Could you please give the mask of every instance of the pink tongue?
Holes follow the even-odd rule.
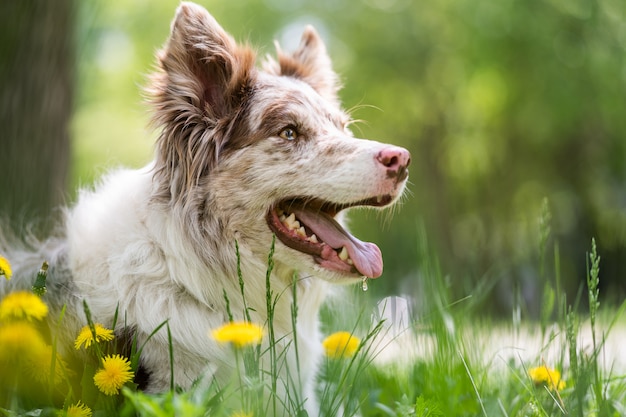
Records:
[[[304,224],[324,242],[335,250],[345,246],[349,255],[353,262],[356,269],[363,275],[369,278],[377,278],[382,274],[383,266],[382,256],[380,250],[375,244],[367,242],[362,242],[350,234],[337,223],[333,218],[319,211],[311,211],[300,208],[294,208],[293,211],[297,218],[301,220]]]

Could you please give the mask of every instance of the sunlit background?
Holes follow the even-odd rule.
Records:
[[[366,121],[355,126],[355,135],[405,146],[412,154],[408,192],[401,206],[389,213],[356,212],[351,227],[360,238],[378,243],[384,254],[385,274],[369,288],[377,293],[404,293],[418,297],[425,275],[422,269],[424,239],[458,298],[471,294],[489,311],[506,312],[518,303],[531,314],[541,302],[543,279],[555,279],[555,261],[564,287],[573,300],[585,279],[586,255],[595,236],[601,257],[601,284],[603,293],[612,301],[622,301],[626,290],[626,55],[626,3],[622,0],[423,0],[322,0],[200,1],[237,40],[248,40],[261,50],[260,56],[273,53],[275,39],[287,50],[296,47],[303,27],[311,22],[320,32],[344,84],[340,97],[356,118]],[[155,133],[148,130],[149,110],[142,100],[142,87],[154,63],[154,53],[166,39],[178,1],[104,0],[78,2],[76,35],[78,71],[77,94],[72,125],[73,147],[72,187],[89,184],[109,167],[118,165],[141,166],[150,161]],[[540,253],[541,221],[548,208],[552,234],[547,243],[544,264]]]

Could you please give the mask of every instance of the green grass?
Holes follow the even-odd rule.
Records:
[[[623,316],[626,303],[616,307],[601,307],[599,300],[600,258],[593,240],[588,255],[586,289],[588,310],[583,310],[578,299],[569,303],[559,288],[558,246],[554,245],[553,256],[547,256],[546,239],[541,238],[542,263],[554,258],[554,265],[541,267],[545,287],[541,318],[538,322],[522,321],[509,322],[482,317],[477,310],[481,293],[462,299],[453,299],[450,285],[424,239],[420,243],[421,277],[424,281],[423,305],[406,326],[371,320],[370,307],[362,306],[351,310],[324,314],[326,333],[343,330],[353,333],[361,342],[354,355],[341,359],[326,358],[322,364],[317,388],[322,415],[369,416],[626,416],[626,369],[614,370],[604,356],[612,331],[622,331],[626,326]],[[92,381],[101,357],[114,347],[115,342],[91,350],[92,361],[67,366],[64,383],[41,385],[5,378],[0,381],[0,415],[55,415],[80,400],[92,408],[95,416],[224,416],[243,415],[266,416],[281,415],[306,416],[303,406],[306,400],[299,395],[296,369],[289,369],[287,382],[279,378],[286,366],[284,348],[297,350],[297,346],[287,340],[277,340],[272,328],[272,314],[278,295],[268,284],[266,294],[269,321],[265,325],[268,344],[248,346],[235,350],[239,366],[230,383],[223,385],[213,382],[200,384],[185,392],[176,389],[173,382],[171,391],[158,396],[138,392],[130,382],[115,397],[105,396],[94,387]],[[531,380],[529,369],[541,366],[559,370],[567,385],[561,391]],[[133,345],[130,362],[135,366],[142,347]],[[269,253],[267,283],[273,266],[273,255]],[[3,352],[7,350],[0,346],[0,362],[9,367]],[[245,282],[240,272],[240,290],[245,299]],[[296,303],[292,309],[294,328],[298,312]],[[359,288],[355,289],[355,298],[365,299]],[[278,387],[285,385],[288,389],[280,395]],[[3,321],[0,325],[0,335],[7,325]],[[35,288],[41,293],[40,278]],[[546,270],[556,270],[553,277]],[[245,306],[244,317],[250,317]]]

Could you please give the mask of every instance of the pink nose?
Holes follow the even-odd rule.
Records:
[[[408,172],[407,168],[410,163],[410,154],[406,149],[394,146],[390,146],[381,150],[376,157],[377,161],[387,169],[387,175],[390,177],[397,177],[399,181],[404,179],[408,176]]]

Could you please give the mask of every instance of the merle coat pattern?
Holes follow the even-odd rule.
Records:
[[[65,303],[69,308],[64,330],[68,345],[85,322],[81,303],[86,300],[96,321],[111,326],[115,310],[141,343],[158,326],[168,319],[173,338],[175,383],[185,389],[202,376],[227,378],[234,368],[230,350],[207,337],[207,332],[227,322],[223,292],[229,296],[232,311],[240,315],[244,307],[238,284],[235,242],[239,245],[248,306],[257,324],[266,325],[265,277],[268,253],[275,234],[275,267],[270,279],[273,292],[279,295],[274,318],[276,337],[288,344],[292,332],[290,287],[295,276],[298,303],[297,342],[301,360],[299,380],[310,416],[317,414],[312,384],[322,351],[317,311],[335,284],[358,283],[363,276],[377,278],[382,272],[382,257],[375,244],[359,241],[341,226],[344,210],[354,206],[386,207],[401,197],[408,174],[409,155],[406,149],[354,137],[348,129],[351,119],[341,108],[337,95],[339,85],[324,44],[311,26],[304,31],[299,48],[290,54],[277,49],[277,58],[268,58],[257,68],[255,50],[235,42],[205,9],[190,3],[181,3],[172,25],[170,38],[157,56],[157,71],[151,76],[147,90],[159,134],[154,161],[141,170],[118,170],[107,175],[94,190],[83,190],[75,206],[67,210],[61,236],[40,244],[37,253],[0,247],[15,266],[13,287],[31,285],[24,277],[32,276],[44,258],[51,262],[46,299],[51,305],[52,317]],[[146,345],[141,360],[147,391],[156,392],[170,388],[169,347],[166,331],[159,331]],[[295,354],[287,354],[288,368],[295,377]]]

